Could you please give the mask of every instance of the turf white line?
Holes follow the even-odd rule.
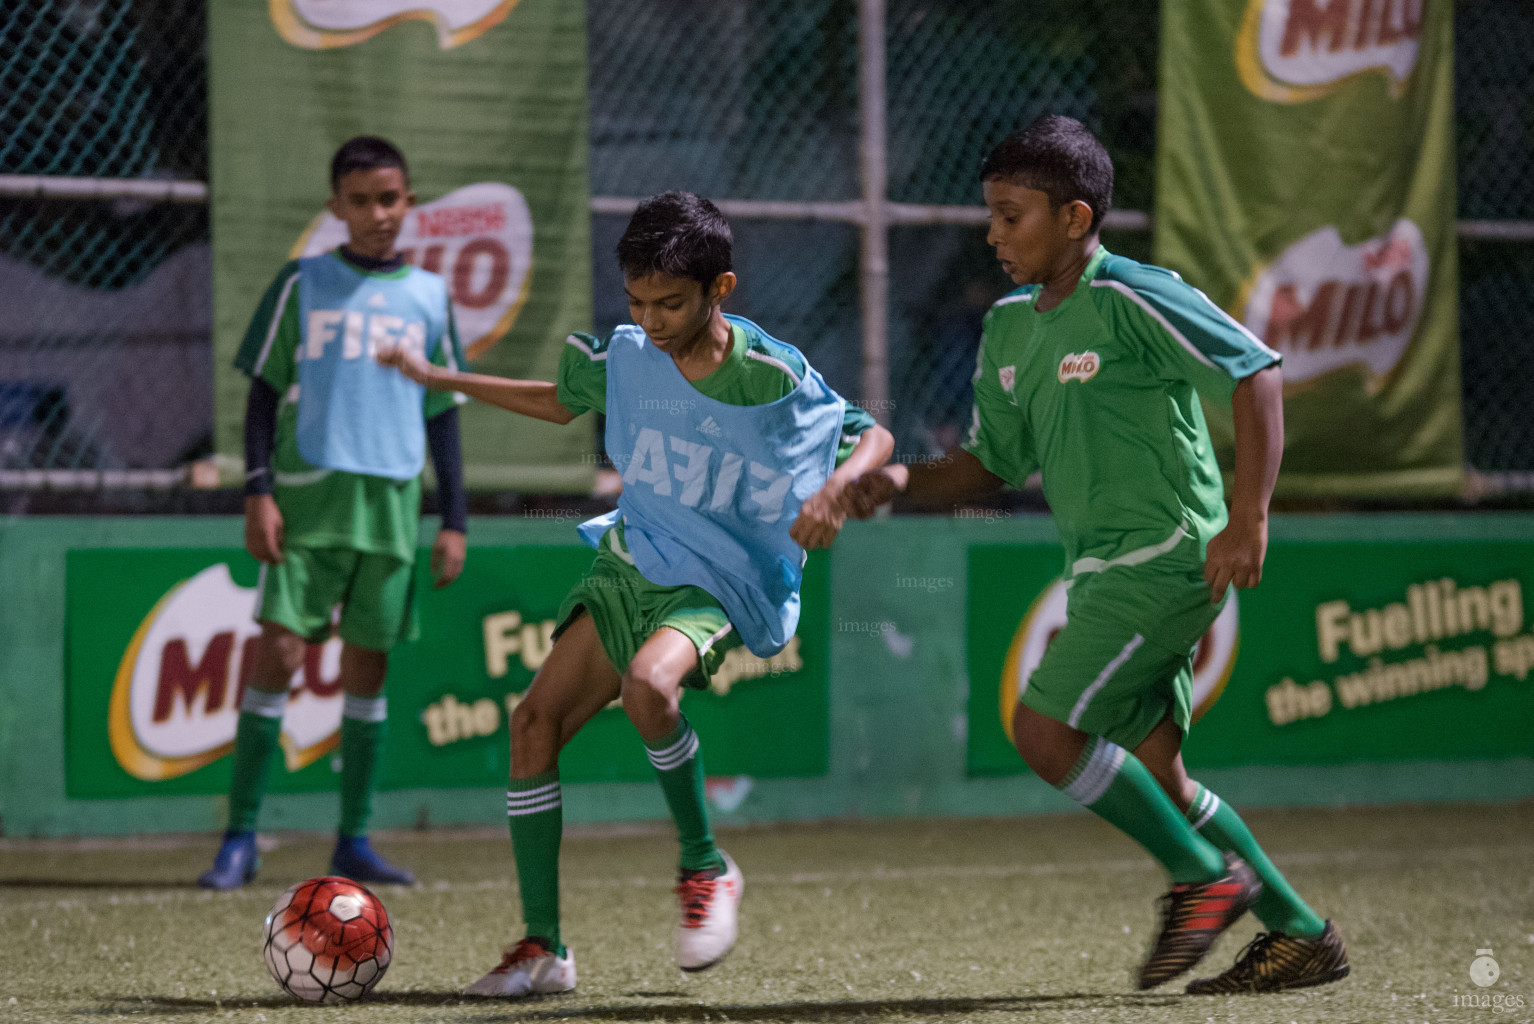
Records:
[[[912,868],[872,868],[860,871],[750,873],[752,886],[843,886],[861,883],[894,883],[973,878],[994,879],[1106,873],[1154,872],[1156,864],[1147,857],[1072,862],[998,865],[934,865]],[[1534,842],[1493,846],[1469,846],[1421,851],[1359,849],[1322,852],[1295,852],[1272,857],[1279,867],[1341,867],[1362,864],[1370,868],[1446,860],[1458,864],[1499,858],[1534,858]],[[225,893],[169,888],[164,891],[10,902],[0,888],[0,915],[23,914],[35,911],[88,910],[119,906],[148,906],[224,902],[271,903],[287,887],[255,885]],[[509,876],[472,882],[435,881],[409,890],[383,890],[392,900],[428,894],[461,894],[515,890],[515,883]],[[670,889],[676,884],[673,876],[641,876],[566,879],[561,883],[567,890]]]

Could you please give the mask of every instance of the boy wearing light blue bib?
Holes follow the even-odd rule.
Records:
[[[493,998],[568,991],[575,987],[574,958],[560,940],[558,856],[562,825],[558,757],[561,748],[601,709],[619,698],[644,742],[679,831],[681,920],[674,935],[677,964],[687,971],[707,970],[735,944],[742,873],[713,842],[705,806],[700,740],[678,708],[683,686],[703,686],[726,650],[742,644],[764,658],[782,649],[796,630],[805,549],[828,546],[841,527],[840,492],[849,480],[886,462],[893,446],[890,434],[834,392],[795,349],[720,307],[735,287],[729,227],[712,203],[688,193],[667,193],[641,203],[617,247],[634,321],[603,340],[582,334],[570,335],[556,382],[518,381],[439,370],[403,350],[383,359],[432,389],[449,388],[523,414],[563,424],[589,409],[607,414],[606,449],[625,482],[617,511],[582,524],[581,535],[599,551],[592,569],[564,601],[553,649],[512,717],[508,812],[527,934],[468,992]]]

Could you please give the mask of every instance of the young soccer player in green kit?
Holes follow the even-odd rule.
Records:
[[[1012,720],[1017,748],[1030,769],[1140,843],[1171,875],[1161,932],[1138,977],[1141,989],[1160,985],[1196,965],[1220,934],[1251,908],[1266,926],[1228,972],[1187,985],[1191,994],[1267,991],[1333,982],[1349,972],[1341,935],[1295,893],[1230,806],[1186,775],[1179,749],[1190,725],[1192,649],[1222,608],[1227,588],[1257,585],[1266,551],[1268,507],[1283,450],[1280,358],[1178,275],[1107,253],[1097,237],[1112,194],[1112,163],[1098,140],[1073,119],[1051,115],[1006,138],[988,155],[980,174],[989,215],[988,242],[1019,289],[997,302],[986,317],[974,381],[972,425],[962,446],[937,463],[888,466],[862,477],[842,492],[846,511],[863,518],[900,491],[924,503],[956,501],[1022,482],[1037,467],[1067,553],[1068,620],[1025,685]],[[1236,443],[1234,484],[1229,514],[1198,395],[1233,404]]]
[[[246,548],[262,565],[258,617],[262,627],[254,670],[242,698],[234,749],[228,827],[212,868],[198,879],[201,887],[223,890],[241,887],[257,873],[256,821],[288,700],[289,682],[304,660],[305,645],[327,639],[338,604],[343,708],[340,729],[341,819],[330,871],[362,882],[411,884],[415,876],[386,862],[368,843],[367,829],[385,729],[386,707],[382,694],[389,650],[410,632],[413,579],[424,454],[431,452],[442,502],[442,528],[432,549],[431,570],[439,588],[455,580],[465,560],[465,509],[455,396],[434,394],[375,363],[377,347],[405,347],[437,365],[457,366],[457,344],[445,282],[438,276],[405,264],[394,244],[413,201],[405,157],[388,141],[362,135],[343,144],[332,159],[330,210],[347,225],[349,242],[333,252],[286,264],[263,297],[234,362],[252,379],[246,421]]]
[[[607,414],[607,450],[625,480],[617,511],[582,525],[582,535],[599,550],[592,568],[562,603],[554,646],[512,717],[508,812],[526,929],[493,970],[469,988],[471,994],[501,998],[574,989],[574,957],[561,941],[557,861],[562,827],[558,752],[598,711],[619,698],[648,751],[679,833],[681,919],[674,936],[676,960],[684,970],[706,970],[726,955],[735,943],[743,877],[731,859],[716,847],[708,822],[699,739],[678,706],[684,688],[704,688],[726,651],[743,644],[762,657],[782,649],[795,630],[804,549],[829,545],[844,522],[837,499],[845,482],[884,463],[893,448],[890,434],[830,389],[796,349],[720,309],[735,287],[729,226],[711,202],[687,193],[668,193],[642,202],[616,247],[634,321],[602,339],[578,333],[568,338],[556,382],[520,381],[438,370],[403,351],[384,358],[430,388],[450,388],[521,414],[565,424],[588,409]]]

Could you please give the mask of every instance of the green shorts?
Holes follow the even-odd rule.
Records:
[[[625,556],[610,548],[606,537],[588,573],[567,595],[559,608],[555,640],[584,612],[590,615],[609,661],[620,674],[625,671],[643,643],[662,627],[673,628],[688,638],[698,650],[700,664],[682,683],[692,689],[705,689],[728,651],[743,644],[718,600],[697,586],[663,587],[648,581]]]
[[[1078,576],[1069,594],[1066,624],[1050,643],[1018,699],[1036,711],[1088,733],[1103,737],[1129,751],[1137,747],[1168,714],[1186,735],[1191,723],[1194,647],[1224,606],[1211,603],[1201,571],[1184,568],[1181,572],[1116,568],[1103,573]]]
[[[288,547],[281,565],[262,565],[257,620],[275,622],[314,644],[329,639],[336,605],[341,607],[338,632],[343,641],[365,648],[388,653],[398,642],[414,638],[416,623],[413,597],[414,566],[394,557],[338,548]]]

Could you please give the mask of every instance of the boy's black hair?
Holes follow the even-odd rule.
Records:
[[[983,163],[979,175],[980,182],[1000,180],[1046,193],[1053,210],[1071,201],[1081,200],[1092,209],[1093,218],[1088,232],[1096,232],[1111,206],[1113,185],[1113,167],[1111,159],[1100,141],[1079,121],[1063,115],[1043,115],[1025,127],[1010,134],[992,150]]]
[[[380,137],[368,135],[361,135],[349,139],[339,147],[332,159],[330,173],[333,193],[338,189],[341,178],[352,172],[394,167],[400,170],[408,187],[410,179],[408,164],[403,154],[394,144]]]
[[[626,278],[632,280],[658,274],[699,281],[706,291],[718,276],[732,270],[732,234],[728,223],[721,213],[709,200],[689,192],[671,191],[644,200],[638,206],[616,247],[617,260]]]

